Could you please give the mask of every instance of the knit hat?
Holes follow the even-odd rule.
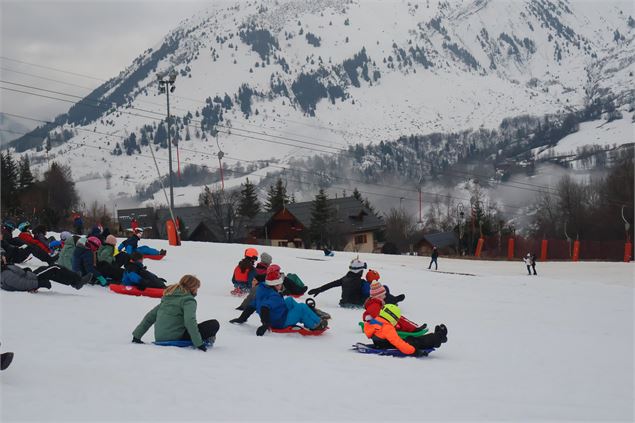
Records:
[[[280,271],[280,265],[272,264],[268,267],[266,276],[265,283],[270,286],[274,286],[282,284],[284,279],[284,273]]]
[[[62,233],[61,231],[60,237],[61,241],[65,241],[69,238],[73,236],[72,235],[69,231],[63,231]]]
[[[87,238],[86,246],[92,251],[96,251],[101,247],[102,243],[100,239],[96,237],[92,236],[91,236]]]
[[[260,261],[263,263],[267,264],[271,264],[272,260],[272,259],[271,255],[265,252],[263,252],[260,257]]]
[[[370,269],[369,269],[365,277],[367,281],[371,283],[380,279],[380,276],[378,272],[374,270]]]
[[[105,240],[105,244],[111,245],[114,246],[116,245],[117,241],[116,237],[113,235],[108,235]]]
[[[84,236],[80,236],[78,240],[76,242],[76,246],[84,247],[86,246],[87,238]]]
[[[349,270],[353,272],[358,273],[362,272],[363,270],[367,268],[367,264],[365,262],[361,262],[358,258],[351,260],[349,267]]]
[[[373,298],[385,299],[386,295],[386,290],[382,284],[378,281],[376,280],[371,283],[370,288],[370,297]]]

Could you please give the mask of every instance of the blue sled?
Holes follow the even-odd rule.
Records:
[[[401,357],[409,357],[409,355],[403,353],[397,349],[380,349],[376,348],[372,345],[369,345],[361,343],[357,343],[352,346],[352,349],[360,353],[367,354],[373,354],[386,356]],[[425,356],[434,351],[434,347],[429,349],[423,350]]]
[[[191,340],[173,340],[169,341],[155,341],[152,343],[158,346],[171,346],[183,348],[184,347],[194,347],[194,346]],[[203,344],[207,347],[211,347],[213,344],[208,341],[207,341]]]

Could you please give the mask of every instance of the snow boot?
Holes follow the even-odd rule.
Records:
[[[167,252],[165,249],[161,249],[159,253],[160,254],[158,255],[165,256]]]
[[[326,319],[322,319],[315,327],[310,330],[316,331],[320,331],[326,329],[328,326],[328,322]]]
[[[229,321],[230,323],[241,324],[245,323],[249,318],[256,310],[254,307],[248,306],[241,314],[238,318],[233,319]]]
[[[14,356],[14,352],[8,352],[0,355],[0,370],[4,370],[9,367],[12,361]]]

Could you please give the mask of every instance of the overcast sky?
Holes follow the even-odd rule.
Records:
[[[146,49],[154,46],[181,21],[204,9],[212,1],[194,0],[85,0],[69,1],[47,0],[0,0],[1,79],[8,81],[79,95],[87,94],[104,80],[116,75]],[[1,111],[45,119],[49,119],[69,109],[68,103],[15,93],[1,89]],[[15,60],[92,76],[98,79],[92,79],[17,62]],[[80,86],[69,85],[44,79],[38,77],[53,79]],[[36,126],[33,122],[21,121],[31,127]],[[12,87],[5,83],[0,86]]]

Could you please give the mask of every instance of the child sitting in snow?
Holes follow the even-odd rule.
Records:
[[[133,252],[137,251],[143,255],[154,255],[154,256],[167,254],[165,249],[157,250],[147,246],[139,246],[138,244],[143,235],[143,229],[138,228],[134,230],[133,235],[124,241],[119,245],[118,250],[125,252],[130,256]]]
[[[382,309],[386,303],[386,299],[387,291],[386,286],[381,284],[378,280],[373,280],[370,287],[370,295],[364,305],[365,310],[362,317],[364,322],[369,321],[378,317]],[[419,327],[413,322],[402,316],[401,315],[395,326],[396,330],[404,332],[416,332],[424,329],[428,326],[425,323]],[[380,276],[376,271],[377,277]],[[369,270],[370,273],[373,270]]]
[[[401,312],[398,306],[391,304],[387,304],[381,310],[378,317],[364,323],[364,332],[368,339],[372,339],[376,348],[385,349],[396,348],[404,354],[418,356],[423,354],[423,350],[433,348],[439,348],[441,344],[447,342],[447,328],[443,324],[435,326],[435,332],[420,336],[414,336],[401,338],[397,333],[395,326],[401,317]]]
[[[255,307],[261,319],[262,325],[257,329],[256,336],[262,336],[265,332],[271,328],[283,328],[296,325],[301,322],[307,329],[314,330],[322,330],[326,328],[328,324],[326,320],[319,317],[307,304],[301,303],[297,303],[293,298],[289,297],[283,298],[279,291],[281,290],[285,274],[281,272],[279,265],[271,264],[267,271],[265,282],[258,284],[256,292]]]
[[[158,276],[147,270],[146,266],[143,265],[143,255],[139,251],[133,252],[128,263],[126,263],[122,281],[123,285],[131,286],[135,286],[141,290],[145,290],[147,288],[158,288],[162,289],[166,288],[165,279],[159,278]]]
[[[232,278],[232,282],[234,286],[234,290],[231,291],[231,295],[240,296],[248,294],[252,287],[255,286],[256,269],[254,265],[258,258],[258,251],[254,248],[247,248],[244,253],[244,257],[238,264],[234,270]]]
[[[342,288],[341,298],[339,304],[343,307],[358,307],[363,305],[368,293],[364,294],[364,285],[365,281],[362,278],[363,270],[367,268],[367,264],[357,258],[350,261],[349,270],[342,278],[326,284],[320,287],[309,290],[307,294],[315,296],[325,291],[338,286]]]
[[[207,350],[206,344],[213,344],[220,325],[217,320],[213,319],[197,324],[196,314],[197,304],[195,297],[200,286],[200,280],[192,275],[184,275],[178,284],[171,285],[166,289],[159,305],[155,306],[143,319],[133,332],[133,343],[143,343],[142,337],[153,324],[155,328],[155,341],[191,340],[194,346],[203,351]]]

